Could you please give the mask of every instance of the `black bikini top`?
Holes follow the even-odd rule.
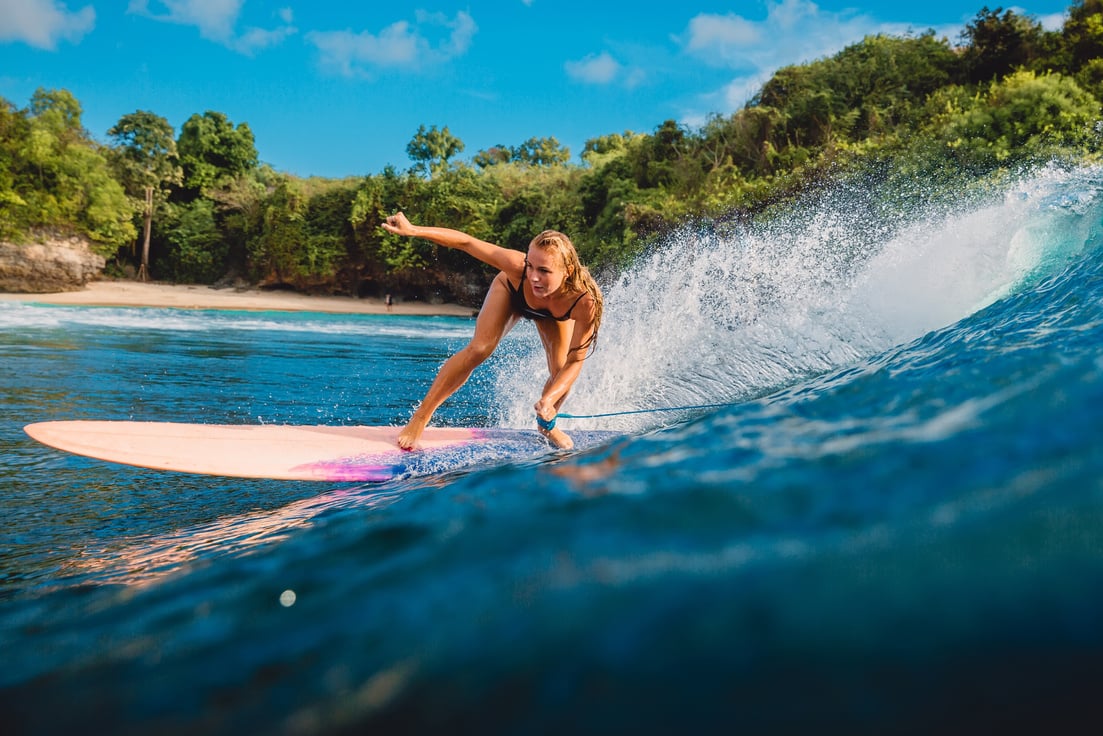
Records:
[[[523,318],[534,320],[550,319],[557,321],[566,321],[570,319],[575,305],[588,293],[583,291],[575,300],[564,316],[556,316],[547,309],[535,309],[528,305],[523,293],[523,285],[528,266],[527,262],[523,268],[521,283],[516,288],[506,278],[506,282],[510,292],[510,300],[513,307]]]

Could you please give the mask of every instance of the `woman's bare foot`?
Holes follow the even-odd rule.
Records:
[[[569,436],[559,428],[553,428],[550,430],[545,430],[541,429],[540,431],[556,448],[564,450],[569,450],[573,448],[573,442]]]
[[[411,451],[417,448],[418,441],[425,428],[426,422],[414,418],[399,433],[396,440],[396,444],[402,449],[407,451]]]

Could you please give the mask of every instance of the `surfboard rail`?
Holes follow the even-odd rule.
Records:
[[[421,438],[419,450],[410,453],[399,448],[396,443],[400,427],[250,424],[235,425],[111,420],[63,420],[28,424],[23,430],[36,441],[59,450],[100,460],[158,470],[234,477],[288,480],[348,481],[382,481],[398,475],[410,457],[481,442],[488,436],[485,430],[468,428],[428,428]]]

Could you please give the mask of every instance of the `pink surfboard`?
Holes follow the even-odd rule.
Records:
[[[73,420],[28,424],[24,429],[32,438],[50,447],[95,459],[158,470],[247,478],[344,482],[384,481],[411,472],[440,472],[472,463],[472,448],[482,451],[481,457],[516,455],[518,451],[546,451],[549,446],[537,432],[528,430],[453,428],[428,428],[421,437],[419,449],[408,453],[395,445],[399,427],[192,424],[165,422]]]

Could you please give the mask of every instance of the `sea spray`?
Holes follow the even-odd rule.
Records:
[[[1069,194],[1069,180],[1098,178],[1098,172],[1050,167],[951,202],[924,197],[922,191],[888,192],[853,182],[826,190],[753,223],[701,222],[678,230],[654,245],[613,281],[605,284],[606,312],[600,339],[563,411],[577,414],[594,414],[741,401],[857,361],[966,317],[1082,247],[1091,221],[1082,211],[1094,204],[1094,188],[1081,195]],[[494,393],[499,399],[498,424],[527,427],[546,372],[544,354],[534,336],[518,328],[516,342],[493,366]],[[635,431],[685,419],[685,412],[659,412],[573,421],[569,426]]]

